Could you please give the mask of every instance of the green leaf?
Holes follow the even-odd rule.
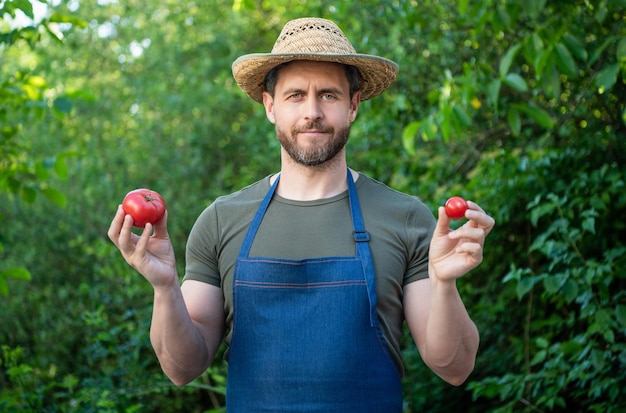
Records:
[[[524,104],[517,104],[511,105],[518,110],[526,114],[537,123],[544,128],[551,130],[554,126],[554,121],[548,112],[539,107],[532,103],[527,104],[523,103]]]
[[[601,3],[600,3],[599,7],[595,7],[594,10],[596,11],[595,16],[596,21],[600,23],[604,22],[607,16],[607,12],[608,10],[606,6]]]
[[[580,60],[585,62],[588,58],[588,53],[583,42],[572,34],[567,32],[562,39],[569,50],[572,54]]]
[[[32,19],[34,19],[33,5],[32,5],[31,1],[27,0],[12,0],[12,1],[17,8],[18,9],[22,11],[26,16]]]
[[[46,29],[46,31],[50,36],[52,38],[56,41],[61,44],[63,43],[64,39],[63,33],[55,28],[56,27],[52,27],[48,24],[49,23],[45,21],[40,24]]]
[[[459,0],[457,10],[458,8],[458,13],[462,15],[466,13],[468,5],[469,5],[469,0]]]
[[[626,327],[626,305],[617,305],[615,309],[615,313],[616,317],[619,323]]]
[[[26,269],[21,267],[15,267],[4,270],[0,271],[0,277],[13,278],[13,279],[24,280],[28,281],[31,280],[31,276],[30,272]]]
[[[595,83],[598,89],[598,93],[603,94],[608,90],[616,83],[620,67],[619,63],[615,63],[611,65],[599,72],[595,80]]]
[[[499,97],[499,93],[501,88],[501,80],[497,79],[489,83],[487,87],[487,100],[488,104],[492,106],[493,108],[497,110]]]
[[[596,349],[593,349],[591,353],[591,360],[592,364],[597,371],[601,371],[603,370],[605,365],[604,354],[600,351]]]
[[[40,161],[35,163],[35,174],[38,180],[43,181],[49,178],[49,171],[45,164],[45,162]]]
[[[496,18],[498,26],[502,26],[507,29],[511,30],[511,16],[507,12],[506,7],[497,7],[496,12]]]
[[[616,56],[618,62],[622,62],[622,63],[626,62],[626,37],[623,37],[619,42],[617,47]]]
[[[35,190],[31,188],[26,186],[22,186],[21,188],[20,195],[21,198],[25,203],[30,204],[34,203],[36,196],[37,195]]]
[[[566,277],[560,276],[555,276],[548,274],[543,280],[544,287],[547,293],[552,294],[556,294],[560,289],[567,279]]]
[[[541,78],[542,77],[547,64],[549,62],[553,52],[549,49],[540,52],[536,57],[535,61],[533,62],[533,66],[535,70],[537,78]]]
[[[81,99],[85,101],[92,102],[96,100],[96,97],[94,93],[86,89],[68,89],[65,93],[66,98],[74,100]]]
[[[440,111],[439,115],[441,116],[441,120],[439,123],[442,136],[444,141],[448,142],[451,134],[451,130],[452,122],[451,123],[452,107],[448,104],[444,104]]]
[[[503,81],[503,83],[512,88],[518,91],[523,92],[528,91],[528,86],[526,82],[519,74],[515,73],[508,73]]]
[[[72,102],[70,99],[63,97],[54,100],[54,108],[61,113],[67,114],[71,112],[72,106]]]
[[[544,43],[541,37],[534,31],[531,36],[526,39],[524,43],[524,47],[523,51],[525,59],[530,63],[534,65],[534,61],[535,62],[539,54],[545,50]]]
[[[541,86],[548,97],[555,99],[559,99],[561,95],[561,81],[559,73],[553,65],[551,68],[549,68],[541,79]]]
[[[423,140],[427,141],[436,139],[437,135],[437,126],[431,116],[430,116],[424,120],[421,130],[422,131],[421,135]]]
[[[57,156],[55,160],[53,168],[58,177],[63,180],[66,180],[68,176],[68,170],[67,165],[63,156]]]
[[[516,291],[519,300],[524,296],[534,287],[535,281],[536,281],[534,277],[525,277],[520,279],[519,283],[517,284]]]
[[[232,7],[234,12],[235,11],[254,11],[256,6],[256,4],[252,1],[254,0],[235,0]]]
[[[402,135],[402,143],[405,150],[411,155],[415,155],[415,137],[422,123],[419,121],[415,121],[408,124],[404,129]]]
[[[513,108],[509,108],[507,115],[507,121],[511,129],[514,136],[519,136],[521,132],[521,117],[519,111]]]
[[[602,331],[611,327],[612,321],[610,313],[608,309],[602,309],[598,310],[594,315],[595,322],[599,327],[598,331]]]
[[[455,115],[456,118],[462,126],[466,127],[470,125],[471,125],[472,121],[470,117],[467,113],[464,108],[459,105],[455,104],[453,107],[453,111]]]
[[[598,47],[594,50],[593,51],[589,60],[588,65],[588,66],[592,66],[596,61],[598,59],[601,57],[605,49],[613,43],[616,39],[615,37],[609,37]]]
[[[547,350],[539,350],[541,351],[537,352],[533,358],[530,363],[531,365],[535,365],[542,362],[546,359],[547,354]]]
[[[53,13],[49,19],[50,22],[59,23],[69,23],[79,28],[86,28],[88,24],[85,20],[70,15],[64,14]]]
[[[80,382],[80,380],[75,376],[71,374],[68,374],[63,377],[62,386],[67,389],[72,389],[76,387]]]
[[[560,350],[566,355],[577,355],[582,351],[583,347],[583,346],[575,341],[571,340],[567,341],[560,344]]]
[[[36,76],[32,75],[34,76],[29,76],[25,79],[25,83],[38,89],[43,89],[47,88],[47,84],[44,78],[40,76]]]
[[[547,349],[549,345],[549,340],[544,337],[538,337],[535,342],[536,342],[537,347],[544,349]]]
[[[5,296],[9,295],[8,294],[8,284],[6,278],[4,277],[0,274],[0,295]]]
[[[563,288],[563,292],[564,298],[567,303],[570,303],[578,297],[578,293],[579,291],[578,286],[574,280],[568,279],[564,285]]]
[[[586,217],[582,222],[582,226],[583,230],[592,234],[595,234],[595,218],[593,217]]]
[[[531,18],[536,19],[541,13],[545,7],[546,0],[526,0],[524,3],[524,9],[528,14]]]
[[[519,51],[522,45],[518,43],[509,48],[501,60],[499,66],[499,74],[501,79],[505,78],[509,71],[512,63],[514,59]]]
[[[535,228],[540,218],[548,214],[550,214],[555,210],[556,206],[554,203],[544,201],[544,202],[533,207],[532,206],[530,220],[531,218],[531,223]]]
[[[57,190],[53,188],[46,188],[41,190],[41,193],[52,202],[57,205],[63,208],[67,205],[67,200],[64,194],[58,190]]]
[[[557,43],[554,50],[555,52],[556,62],[561,72],[570,77],[576,77],[578,69],[575,61],[567,47],[562,43]]]

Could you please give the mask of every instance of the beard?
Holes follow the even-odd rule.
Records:
[[[350,124],[335,131],[334,128],[322,125],[318,122],[310,122],[302,127],[292,127],[289,133],[277,127],[276,131],[279,142],[288,155],[297,163],[304,166],[319,166],[334,158],[345,147],[350,133]],[[321,132],[326,133],[331,135],[331,140],[317,141],[312,142],[306,147],[298,146],[297,136],[301,131],[315,129]]]

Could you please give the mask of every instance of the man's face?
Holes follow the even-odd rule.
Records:
[[[268,92],[264,93],[264,103],[268,119],[275,124],[278,138],[284,151],[297,163],[307,166],[317,166],[323,164],[342,152],[348,139],[351,124],[356,117],[360,98],[359,91],[350,99],[348,81],[345,69],[342,65],[334,63],[306,61],[294,61],[280,69],[273,98]]]

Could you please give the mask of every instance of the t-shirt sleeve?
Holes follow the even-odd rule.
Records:
[[[404,286],[418,280],[428,278],[428,272],[429,247],[436,224],[436,220],[432,213],[425,204],[416,199],[407,215],[406,226],[407,242],[409,246],[409,260],[403,282]]]
[[[218,261],[217,247],[218,243],[218,221],[217,216],[216,205],[214,202],[202,212],[196,221],[189,235],[186,248],[186,268],[183,280],[193,280],[205,282],[219,287],[221,283]]]

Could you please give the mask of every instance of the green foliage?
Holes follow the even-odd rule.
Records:
[[[616,162],[605,163],[597,147],[590,153],[590,145],[537,155],[500,159],[498,163],[520,171],[527,168],[533,171],[532,179],[514,180],[515,190],[529,195],[515,211],[504,211],[509,216],[504,223],[508,234],[518,234],[514,242],[503,244],[500,259],[511,264],[502,280],[506,289],[502,291],[518,304],[519,309],[503,308],[498,312],[512,324],[517,318],[517,332],[504,330],[496,333],[510,335],[498,339],[517,360],[504,368],[489,368],[497,373],[469,385],[476,398],[485,397],[499,399],[501,404],[493,411],[515,411],[526,407],[544,411],[567,408],[582,411],[620,411],[626,402],[620,384],[625,380],[624,371],[625,355],[623,313],[626,304],[624,272],[626,244],[615,234],[624,233],[624,224],[613,219],[626,211],[626,198],[623,190],[625,169]],[[616,150],[624,145],[617,136],[608,137],[607,150]],[[573,170],[572,165],[584,161],[588,163]]]
[[[232,79],[230,64],[242,53],[268,51],[281,27],[290,18],[311,14],[336,20],[360,52],[384,55],[400,63],[400,75],[387,93],[362,104],[348,147],[350,165],[398,189],[418,195],[434,209],[453,193],[478,201],[498,222],[487,242],[483,265],[458,282],[465,302],[482,335],[477,367],[466,385],[451,389],[424,366],[410,338],[405,336],[405,411],[623,411],[626,401],[620,383],[626,382],[624,251],[626,120],[626,27],[623,1],[574,2],[558,1],[387,1],[333,2],[324,0],[275,2],[216,0],[208,7],[194,1],[58,2],[38,24],[18,28],[0,20],[0,220],[0,293],[5,294],[0,320],[0,411],[219,411],[223,407],[225,363],[220,360],[191,385],[177,388],[165,379],[151,350],[148,335],[152,294],[145,280],[125,264],[105,234],[116,207],[130,189],[147,186],[161,192],[168,204],[168,224],[182,276],[186,237],[197,215],[214,199],[277,170],[279,146],[260,106],[244,96]],[[31,1],[1,1],[0,16],[36,15]]]
[[[67,179],[68,173],[66,159],[73,154],[67,152],[43,157],[30,145],[30,138],[24,130],[27,123],[44,121],[48,112],[52,111],[59,118],[71,111],[71,101],[66,97],[60,96],[55,88],[50,87],[44,78],[19,65],[7,65],[0,73],[0,192],[6,192],[20,197],[22,201],[28,204],[34,203],[38,193],[59,207],[65,207],[67,201],[65,195],[50,183],[51,173],[62,179]],[[36,26],[18,27],[3,21],[0,24],[0,56],[11,56],[11,52],[25,45],[33,48],[41,39],[41,32]],[[0,4],[0,16],[7,16],[14,20],[21,13],[30,19],[34,18],[33,4],[28,1],[6,1]],[[28,280],[32,277],[26,268],[19,266],[4,268],[0,265],[0,295],[8,295],[8,279]],[[59,37],[50,29],[50,22],[64,20],[58,18],[40,22],[40,27],[45,28],[55,39]],[[3,254],[3,237],[0,236],[0,254]],[[69,19],[65,22],[78,23],[77,19]],[[0,212],[0,221],[4,218]]]
[[[138,274],[119,261],[99,271],[93,282],[86,282],[73,286],[64,285],[56,288],[41,286],[30,290],[28,295],[18,286],[14,290],[23,297],[22,302],[31,310],[27,313],[15,313],[12,318],[2,317],[3,330],[10,331],[12,337],[0,336],[4,343],[0,357],[0,365],[6,373],[4,380],[0,379],[0,411],[55,412],[75,411],[89,412],[181,411],[185,395],[209,406],[212,400],[223,400],[224,389],[223,372],[216,368],[209,371],[192,385],[182,388],[176,387],[163,376],[149,343],[150,305],[151,291]],[[115,253],[113,245],[103,239],[84,249],[85,260],[100,262]],[[64,318],[57,320],[58,315],[50,311],[55,308],[63,308]],[[203,408],[184,407],[184,411],[203,412]],[[83,240],[79,237],[71,242],[72,246],[81,246]],[[66,277],[76,279],[74,274],[68,273]],[[47,326],[39,330],[35,326]]]
[[[403,133],[404,146],[412,154],[415,150],[414,136],[429,140],[439,137],[446,141],[471,133],[481,135],[489,134],[490,129],[497,130],[500,139],[508,135],[521,136],[523,125],[548,132],[556,127],[559,119],[569,121],[580,105],[592,96],[614,98],[620,93],[612,88],[623,89],[618,84],[626,67],[626,39],[623,28],[623,7],[608,1],[602,1],[595,6],[588,3],[538,2],[531,8],[514,1],[498,2],[488,1],[470,6],[464,3],[459,6],[459,13],[445,24],[458,45],[462,45],[461,54],[471,53],[468,59],[457,63],[457,69],[445,69],[443,78],[430,89],[428,97],[435,110],[423,117],[408,124]],[[615,116],[624,120],[626,115],[623,108]],[[455,34],[450,27],[460,30]]]

